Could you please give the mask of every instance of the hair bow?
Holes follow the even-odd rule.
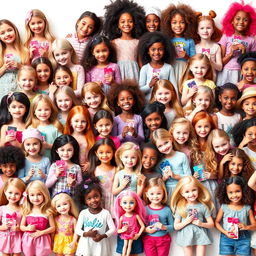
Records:
[[[133,148],[135,150],[139,150],[140,149],[138,145],[134,145]]]
[[[236,35],[235,34],[234,39],[242,40],[242,37],[240,35]]]
[[[19,204],[21,205],[24,204],[24,203],[27,198],[28,194],[25,192],[23,192],[22,197],[22,199],[21,199]]]
[[[26,24],[28,24],[31,20],[33,13],[33,12],[31,9],[27,14],[25,20]]]

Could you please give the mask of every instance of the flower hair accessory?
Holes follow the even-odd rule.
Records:
[[[33,13],[33,12],[31,9],[27,14],[25,19],[25,23],[28,24],[31,20]]]
[[[139,150],[140,149],[138,145],[134,145],[133,148],[135,150]]]
[[[84,187],[86,189],[88,189],[89,186],[85,184]]]
[[[22,197],[22,199],[21,199],[19,204],[22,205],[24,204],[25,200],[26,200],[28,195],[27,192],[23,192]]]

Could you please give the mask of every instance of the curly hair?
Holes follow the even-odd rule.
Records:
[[[111,4],[104,6],[105,12],[104,19],[105,21],[103,25],[103,34],[105,35],[111,40],[121,37],[122,33],[118,27],[119,20],[121,15],[125,13],[129,13],[132,17],[134,22],[134,27],[132,31],[132,37],[134,38],[138,38],[146,31],[145,24],[145,13],[144,8],[140,6],[136,3],[131,0],[119,0],[113,1],[111,0]]]
[[[227,186],[232,185],[230,184],[235,184],[240,186],[242,191],[242,197],[240,203],[243,204],[251,205],[253,202],[253,197],[252,190],[248,187],[247,183],[244,179],[243,177],[237,176],[233,176],[235,177],[230,177],[222,180],[218,187],[217,188],[216,192],[216,196],[218,199],[220,204],[228,204],[230,203],[230,199],[228,198],[227,191]]]
[[[170,64],[174,61],[176,54],[173,44],[170,44],[169,38],[164,34],[160,32],[156,31],[157,32],[148,32],[146,33],[140,38],[138,46],[138,53],[143,65],[147,64],[147,63],[151,62],[151,58],[148,52],[150,47],[155,43],[162,43],[164,47],[164,55],[161,61],[165,63],[169,63]]]
[[[247,61],[252,61],[256,62],[256,51],[252,52],[249,52],[242,54],[238,57],[237,61],[240,65],[242,69],[243,64]]]
[[[256,35],[256,12],[254,8],[250,5],[248,4],[244,4],[243,0],[242,3],[235,2],[231,4],[222,21],[222,26],[223,26],[222,30],[223,34],[225,34],[228,36],[232,36],[234,33],[235,31],[232,22],[237,12],[242,11],[248,14],[249,18],[249,25],[247,31],[245,31],[245,35],[248,36],[252,36]]]
[[[109,91],[108,96],[108,100],[110,108],[115,112],[115,115],[118,115],[122,113],[122,108],[117,105],[119,93],[123,91],[127,91],[131,93],[133,97],[134,101],[134,104],[131,111],[136,114],[140,114],[141,110],[144,105],[144,96],[142,92],[140,90],[137,84],[132,80],[124,80],[121,84],[113,85]]]
[[[171,28],[171,21],[173,17],[177,14],[181,15],[182,16],[184,20],[186,25],[183,36],[185,38],[193,38],[196,33],[196,17],[195,12],[189,5],[183,4],[178,4],[176,7],[174,4],[170,4],[168,8],[162,11],[161,20],[161,28],[164,33],[172,38],[174,37],[174,34]]]

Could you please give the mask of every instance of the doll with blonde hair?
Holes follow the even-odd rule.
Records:
[[[170,202],[171,208],[175,216],[174,224],[174,228],[177,232],[176,243],[184,248],[184,255],[193,255],[193,248],[196,247],[196,255],[205,255],[206,246],[212,243],[212,239],[207,229],[213,228],[214,224],[213,220],[211,216],[211,212],[214,207],[211,198],[210,194],[206,188],[195,178],[190,176],[188,176],[180,179],[174,191]]]

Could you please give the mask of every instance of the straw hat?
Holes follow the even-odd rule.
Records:
[[[237,103],[237,107],[240,107],[242,103],[244,100],[252,97],[256,97],[256,88],[254,87],[251,87],[247,88],[243,91],[242,96],[238,99]]]

